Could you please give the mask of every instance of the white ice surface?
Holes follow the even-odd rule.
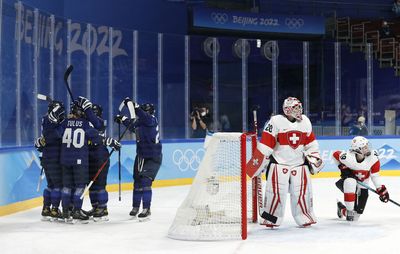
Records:
[[[128,214],[130,210],[131,200],[131,192],[123,193],[122,202],[118,201],[117,193],[111,193],[109,205],[110,222],[70,225],[40,221],[40,215],[41,208],[37,208],[7,216],[0,217],[0,254],[13,253],[73,253],[188,253],[192,254],[199,253],[268,253],[272,254],[295,253],[319,254],[336,253],[383,253],[400,253],[399,243],[400,239],[400,208],[391,203],[384,204],[380,202],[376,194],[371,193],[364,213],[360,218],[359,222],[351,224],[340,220],[336,217],[336,199],[344,199],[334,185],[335,179],[313,179],[313,185],[315,204],[315,212],[318,218],[318,223],[310,228],[298,228],[291,216],[288,202],[286,208],[286,216],[281,228],[272,230],[258,225],[250,225],[248,240],[216,241],[198,242],[173,240],[167,237],[168,229],[174,218],[175,212],[189,191],[189,186],[158,188],[153,190],[152,219],[147,222],[137,222],[129,220]],[[400,179],[396,177],[383,177],[382,182],[386,184],[392,199],[400,202]],[[84,207],[88,208],[86,200]]]

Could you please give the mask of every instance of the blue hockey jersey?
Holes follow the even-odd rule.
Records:
[[[157,157],[161,156],[162,150],[162,145],[159,139],[159,130],[158,121],[156,117],[144,111],[140,108],[135,109],[137,119],[131,124],[129,128],[131,132],[135,132],[136,136],[137,148],[137,155],[142,158],[148,158]],[[124,123],[125,126],[129,126],[130,120],[125,120]]]
[[[92,127],[88,120],[81,118],[74,119],[70,118],[72,119],[67,119],[61,124],[62,130],[61,157],[60,161],[62,165],[69,166],[80,165],[84,166],[88,166],[89,162],[89,145],[96,145],[102,143],[102,138],[97,130]]]

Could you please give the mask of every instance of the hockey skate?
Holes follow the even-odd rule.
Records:
[[[131,217],[132,215],[132,219],[136,219],[139,212],[139,207],[133,207],[129,214]]]
[[[50,221],[54,222],[55,221],[62,220],[63,218],[62,214],[58,207],[53,207],[50,212],[51,217],[50,220]]]
[[[85,215],[89,217],[93,217],[93,214],[96,208],[97,207],[93,207],[93,208],[87,211],[83,210],[82,211]]]
[[[73,222],[74,224],[78,222],[84,224],[90,223],[89,222],[89,217],[83,213],[84,212],[80,209],[78,210],[74,210],[73,212],[72,219],[73,217]]]
[[[62,216],[63,221],[66,223],[71,224],[73,223],[73,219],[69,210],[70,209],[63,209]]]
[[[139,221],[142,222],[150,220],[151,214],[150,208],[144,208],[140,214],[138,216]]]
[[[344,212],[343,214],[344,209],[346,209],[345,205],[339,201],[337,201],[337,214],[338,218],[342,218],[344,215],[343,216]]]
[[[355,213],[357,213],[353,210],[347,210],[346,215],[346,221],[353,222],[355,218]]]
[[[95,222],[104,221],[108,221],[108,212],[107,207],[97,207],[94,211],[92,217],[93,215],[93,219]]]
[[[45,221],[50,221],[51,218],[50,207],[46,206],[45,205],[42,209],[42,211],[41,213],[42,219],[40,220]]]

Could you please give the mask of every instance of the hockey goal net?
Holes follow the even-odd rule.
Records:
[[[251,157],[252,151],[256,144],[256,137],[254,134],[232,133],[215,133],[205,145],[206,151],[188,195],[180,207],[178,208],[176,216],[169,230],[168,235],[171,238],[185,240],[210,240],[243,239],[247,239],[247,223],[251,221],[255,222],[257,218],[256,205],[254,201],[254,197],[250,178],[246,176],[245,167],[247,162]]]

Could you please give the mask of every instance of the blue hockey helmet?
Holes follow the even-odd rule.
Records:
[[[155,109],[154,104],[149,103],[145,103],[140,106],[140,107],[143,111],[148,112],[148,113],[153,115],[155,113]]]
[[[102,118],[102,116],[103,110],[101,106],[97,104],[93,104],[92,107],[93,112],[99,117]]]

